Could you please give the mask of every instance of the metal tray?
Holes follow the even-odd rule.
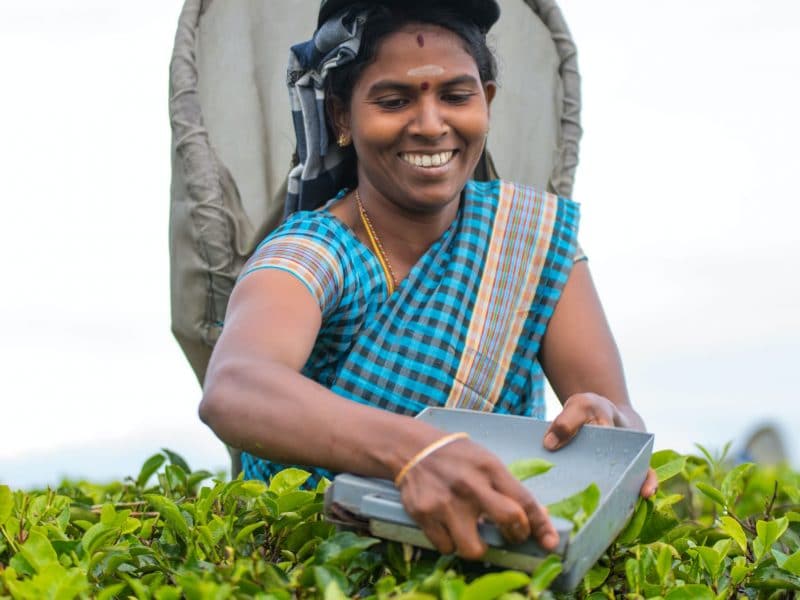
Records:
[[[600,503],[593,514],[575,535],[571,537],[572,524],[561,519],[552,519],[561,539],[555,553],[561,556],[565,568],[553,586],[559,590],[572,590],[622,530],[633,510],[648,469],[654,435],[635,431],[585,425],[570,444],[556,452],[549,452],[541,446],[548,422],[528,418],[456,409],[428,408],[416,417],[448,432],[466,431],[477,442],[488,448],[507,464],[519,459],[544,458],[555,465],[549,472],[523,482],[542,504],[550,504],[576,493],[595,482],[601,491]],[[403,509],[398,492],[391,482],[342,474],[335,478],[326,495],[327,513],[334,518],[345,513],[368,528],[373,535],[426,548],[434,548]],[[516,545],[507,543],[492,523],[479,525],[479,531],[489,548],[483,559],[487,563],[531,572],[548,553],[532,540]]]

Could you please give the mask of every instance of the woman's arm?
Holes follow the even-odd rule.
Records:
[[[295,277],[279,270],[264,270],[249,274],[235,289],[229,304],[224,331],[212,355],[199,415],[224,442],[258,456],[279,462],[315,465],[332,470],[390,479],[419,451],[446,433],[418,420],[363,405],[341,397],[300,374],[319,332],[322,316],[316,300]],[[559,540],[544,510],[495,456],[470,440],[459,440],[433,453],[409,470],[400,487],[405,508],[442,553],[457,552],[467,558],[479,558],[486,549],[477,532],[477,520],[484,514],[497,523],[508,539],[519,542],[533,534],[544,547],[553,548]]]
[[[645,431],[644,422],[631,404],[628,396],[621,359],[590,275],[587,262],[579,261],[574,265],[543,339],[539,359],[550,383],[564,408],[545,433],[544,444],[547,449],[555,450],[568,443],[583,424],[624,427]],[[642,495],[648,497],[654,493],[658,482],[651,470],[642,487]]]

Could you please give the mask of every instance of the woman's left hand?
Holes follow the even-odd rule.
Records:
[[[608,399],[595,393],[579,393],[571,396],[564,402],[562,411],[546,430],[542,445],[548,450],[556,451],[570,442],[584,424],[589,424],[608,427],[632,428],[632,420]],[[648,498],[654,495],[658,486],[658,481],[654,470],[650,468],[640,491],[641,497]]]

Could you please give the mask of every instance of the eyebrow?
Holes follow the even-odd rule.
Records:
[[[372,85],[369,89],[367,95],[370,96],[380,92],[391,91],[409,91],[418,89],[419,84],[409,84],[404,82],[389,80],[381,80]],[[450,79],[442,83],[440,87],[447,87],[466,84],[470,84],[479,87],[478,81],[471,75],[464,74]]]

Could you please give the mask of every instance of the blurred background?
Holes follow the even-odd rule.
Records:
[[[800,401],[795,380],[800,356],[800,198],[795,181],[800,170],[800,5],[792,0],[677,0],[667,3],[650,0],[558,0],[577,43],[583,82],[583,140],[574,196],[583,206],[581,239],[624,359],[632,398],[661,447],[691,452],[696,442],[717,450],[730,440],[737,450],[756,427],[771,422],[783,434],[792,463],[800,465]],[[55,483],[64,476],[107,480],[137,473],[142,461],[163,446],[183,454],[193,468],[228,468],[226,450],[196,417],[200,388],[170,333],[167,228],[170,174],[166,76],[181,0],[144,0],[134,3],[87,0],[5,1],[0,26],[0,158],[4,215],[0,223],[4,278],[0,304],[5,324],[0,335],[0,481],[19,488]],[[559,409],[551,399],[548,415]]]

